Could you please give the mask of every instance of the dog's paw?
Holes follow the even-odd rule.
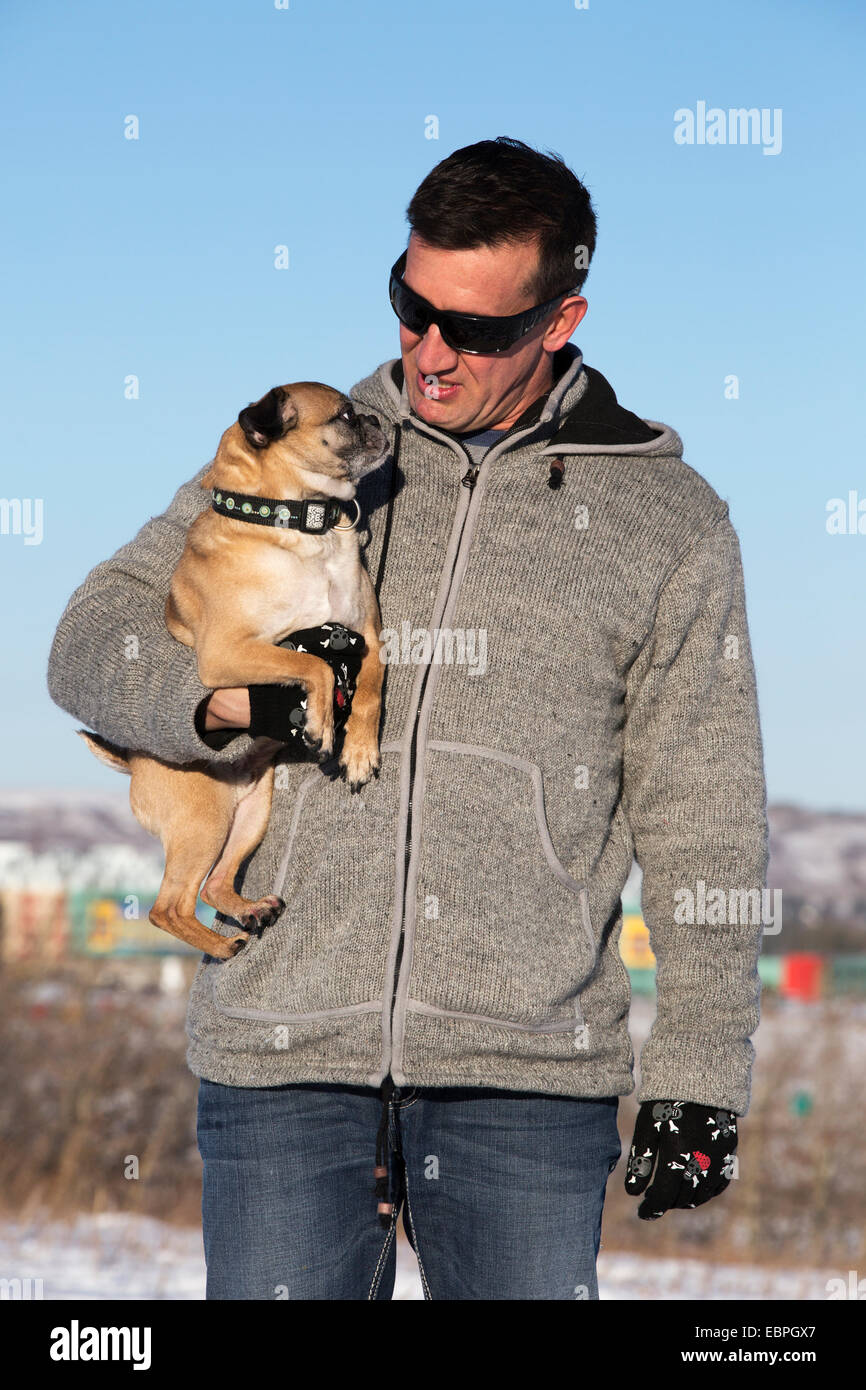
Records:
[[[247,910],[240,914],[238,919],[243,927],[248,931],[258,931],[270,925],[278,919],[285,907],[285,903],[283,899],[274,895],[269,895],[256,902],[250,903]]]
[[[214,938],[213,943],[207,946],[207,954],[216,959],[229,960],[238,954],[246,945],[249,938],[247,931],[232,937],[223,937],[216,933],[212,934]]]
[[[323,763],[333,756],[334,750],[334,744],[333,729],[326,733],[324,737],[315,737],[305,729],[302,735],[302,739],[305,746],[316,755],[319,763]]]
[[[339,759],[342,777],[348,785],[352,793],[358,792],[374,776],[378,777],[380,769],[378,749],[375,745],[371,748],[349,742],[344,747]]]

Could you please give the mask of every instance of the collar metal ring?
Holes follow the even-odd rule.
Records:
[[[356,515],[353,521],[348,525],[340,525],[334,524],[332,528],[339,531],[347,531],[355,529],[360,519],[361,511],[359,504],[356,498],[352,499],[356,509]]]

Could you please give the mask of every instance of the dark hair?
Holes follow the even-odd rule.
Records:
[[[539,254],[536,274],[522,289],[532,303],[542,303],[562,292],[582,288],[595,246],[596,220],[588,190],[553,151],[543,155],[518,139],[502,136],[458,149],[435,166],[420,184],[406,210],[411,229],[423,242],[441,249],[464,249],[518,242],[537,237]]]

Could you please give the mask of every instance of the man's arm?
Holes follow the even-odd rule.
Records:
[[[765,779],[754,670],[747,625],[739,541],[726,513],[694,542],[662,589],[653,629],[630,672],[627,683],[623,789],[625,808],[643,875],[643,911],[657,963],[657,1016],[642,1051],[639,1101],[671,1097],[747,1113],[754,1051],[750,1039],[759,1021],[760,981],[756,970],[762,936],[760,905],[768,858]],[[688,921],[690,896],[694,904],[693,921]]]
[[[230,731],[232,717],[244,722],[245,691],[214,692],[199,681],[195,652],[172,637],[165,624],[164,609],[173,571],[181,555],[190,523],[210,504],[210,495],[198,482],[210,466],[209,462],[178,490],[166,511],[146,523],[131,541],[94,568],[71,596],[57,627],[48,661],[47,684],[52,699],[90,728],[121,747],[141,750],[175,764],[201,760],[232,762],[253,744],[247,733]]]

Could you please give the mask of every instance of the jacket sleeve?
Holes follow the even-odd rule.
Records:
[[[131,541],[93,569],[70,597],[54,635],[47,668],[47,685],[52,700],[91,729],[122,748],[137,749],[177,765],[202,759],[217,762],[232,762],[249,749],[254,741],[244,731],[233,736],[217,730],[201,736],[195,718],[201,702],[213,691],[199,681],[195,652],[172,637],[165,624],[164,609],[174,569],[182,553],[189,525],[210,504],[209,494],[199,484],[210,462],[178,490],[166,511],[148,521]]]
[[[742,1115],[748,1110],[754,1049],[750,1040],[760,1018],[760,982],[756,965],[761,948],[768,847],[765,780],[754,668],[748,633],[740,546],[726,509],[724,516],[696,539],[662,588],[652,629],[627,678],[623,774],[624,807],[643,876],[643,913],[657,963],[657,1015],[642,1050],[639,1100],[679,1099],[728,1108]]]

